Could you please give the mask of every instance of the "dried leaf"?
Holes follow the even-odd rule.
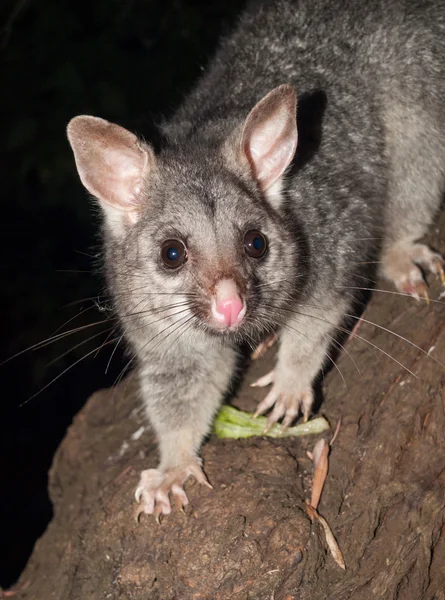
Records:
[[[313,481],[311,500],[310,504],[315,509],[317,509],[328,471],[328,460],[329,446],[323,439],[324,444],[317,447],[319,443],[316,444],[313,451],[315,470]]]
[[[322,526],[324,531],[327,545],[334,559],[339,566],[344,570],[346,568],[343,556],[341,551],[329,525],[322,515],[320,515],[316,509],[312,507],[306,499],[305,504],[306,510],[308,514],[312,521],[314,521],[314,518],[318,519]]]
[[[315,515],[321,524],[324,530],[325,534],[326,542],[333,557],[336,563],[345,571],[346,567],[345,562],[342,553],[329,525],[322,515],[315,511]]]
[[[342,423],[341,417],[340,417],[337,423],[335,431],[332,438],[329,443],[330,446],[332,446],[339,432],[341,425],[341,421]]]
[[[306,510],[312,522],[314,520],[316,511],[310,504],[308,500],[306,500],[305,503]]]
[[[323,439],[319,439],[321,440],[318,440],[313,449],[312,455],[313,455],[314,468],[316,468],[320,458],[322,452],[327,442]]]

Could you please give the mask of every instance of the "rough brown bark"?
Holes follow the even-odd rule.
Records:
[[[229,600],[339,600],[354,599],[445,600],[445,379],[445,357],[445,305],[418,303],[411,299],[376,291],[364,317],[409,339],[427,354],[397,337],[364,322],[357,334],[385,351],[386,355],[358,338],[351,339],[323,385],[325,399],[320,411],[334,424],[342,416],[342,428],[330,456],[330,468],[319,509],[332,527],[345,557],[346,571],[339,569],[327,551],[320,525],[309,521],[303,503],[310,495],[312,466],[304,451],[316,442],[313,438],[290,440],[253,439],[240,441],[210,439],[203,449],[205,470],[215,489],[211,491],[191,482],[185,484],[191,502],[184,513],[177,511],[157,525],[153,518],[143,517],[139,525],[135,520],[134,489],[141,469],[156,465],[155,441],[147,426],[139,440],[131,437],[144,423],[136,395],[129,380],[114,391],[106,390],[93,395],[73,423],[57,453],[50,474],[50,492],[55,511],[54,519],[38,543],[17,587],[17,598],[75,600],[96,599],[175,600],[204,599]],[[262,391],[244,386],[234,404],[251,411]],[[271,352],[247,373],[247,383],[271,367]],[[444,217],[432,243],[443,251],[438,233],[445,231]],[[437,299],[439,287],[435,282],[430,295]],[[399,363],[403,364],[417,376],[410,375]]]

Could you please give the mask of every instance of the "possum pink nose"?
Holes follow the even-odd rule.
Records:
[[[241,298],[237,287],[234,281],[229,279],[224,279],[219,281],[215,288],[215,294],[212,300],[212,315],[217,323],[224,326],[229,327],[240,322],[244,316],[246,308],[245,303]]]
[[[230,326],[237,323],[242,319],[244,308],[243,302],[241,300],[238,296],[236,296],[220,302],[217,302],[215,308],[215,312],[218,319],[225,325]]]

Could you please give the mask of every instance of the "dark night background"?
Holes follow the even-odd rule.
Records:
[[[95,259],[98,249],[98,217],[79,181],[65,133],[67,121],[77,114],[92,114],[112,120],[150,139],[155,122],[171,113],[199,75],[214,50],[218,36],[231,26],[245,0],[188,1],[184,0],[105,0],[69,2],[65,0],[3,0],[0,9],[0,109],[2,125],[0,184],[2,193],[0,236],[2,264],[1,295],[3,323],[2,328],[0,362],[45,339],[73,317],[64,330],[96,322],[102,318],[93,301],[102,293],[102,283]],[[125,364],[117,352],[106,374],[106,368],[113,346],[108,346],[96,355],[94,351],[106,337],[106,333],[80,345],[107,325],[102,323],[34,351],[27,351],[1,366],[0,445],[1,467],[0,586],[7,587],[14,583],[22,571],[36,541],[51,520],[52,508],[46,492],[47,474],[54,453],[74,415],[94,390],[112,384]]]

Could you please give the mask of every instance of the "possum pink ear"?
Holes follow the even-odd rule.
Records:
[[[119,126],[102,119],[90,116],[78,116],[71,120],[67,128],[67,133],[75,158],[77,168],[81,181],[88,190],[99,199],[106,213],[110,212],[116,221],[118,213],[125,213],[129,222],[135,222],[142,202],[142,184],[154,162],[154,156],[149,147],[141,143],[134,134]]]
[[[248,116],[244,126],[241,142],[241,149],[247,158],[253,171],[254,175],[259,182],[263,190],[267,190],[284,172],[289,165],[296,151],[298,136],[296,121],[296,93],[292,87],[285,84],[271,91],[254,107]]]

